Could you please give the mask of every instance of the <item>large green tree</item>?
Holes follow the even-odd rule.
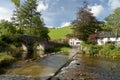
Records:
[[[88,8],[88,4],[87,1],[84,1],[81,8],[80,7],[77,13],[77,17],[76,20],[75,20],[72,22],[73,28],[72,27],[74,36],[86,42],[88,41],[88,37],[92,34],[95,34],[96,32],[101,30],[100,23],[95,17],[95,15],[94,17],[92,12],[91,14],[91,10]]]
[[[16,25],[20,33],[23,33],[22,30],[27,30],[27,34],[32,35],[34,35],[45,38],[48,38],[48,32],[47,28],[43,27],[45,26],[42,17],[41,19],[41,15],[40,12],[37,11],[38,1],[40,0],[24,0],[26,1],[22,4],[21,5],[19,9],[18,7],[16,11],[14,11],[14,12],[12,20],[13,20],[14,25]]]
[[[106,24],[107,29],[112,30],[110,31],[114,33],[114,36],[115,34],[117,38],[118,36],[120,33],[119,34],[120,30],[120,8],[117,8],[115,11],[105,18]]]

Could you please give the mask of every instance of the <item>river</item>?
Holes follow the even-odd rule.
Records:
[[[80,60],[81,68],[80,66],[81,70],[85,71],[84,70],[90,73],[92,73],[96,75],[94,79],[92,80],[120,80],[120,60],[115,60],[103,58],[97,57],[89,57],[85,55],[83,55],[81,56],[79,62]]]
[[[120,60],[114,60],[106,58],[102,58],[94,56],[93,58],[93,56],[89,56],[84,54],[82,54],[80,55],[78,60],[74,60],[70,65],[67,66],[69,67],[65,67],[64,71],[60,72],[56,77],[60,79],[61,80],[120,80]]]
[[[84,74],[86,75],[81,75],[77,76],[80,78],[81,77],[88,77],[91,79],[85,79],[88,80],[120,80],[120,60],[114,60],[108,59],[97,57],[90,57],[85,55],[81,55],[79,58],[79,63],[78,67],[74,68],[75,69],[71,72],[68,70],[67,72],[69,73],[66,73],[63,77],[69,76],[69,78],[71,77],[75,77],[74,74],[74,72],[77,72],[77,75],[80,71],[80,74]],[[54,74],[62,65],[69,60],[67,56],[62,54],[54,54],[56,55],[52,55],[40,60],[36,62],[29,62],[19,61],[13,64],[11,68],[7,70],[6,75],[22,75],[35,77],[39,77],[44,78],[43,80],[45,80],[45,78],[47,78],[53,75],[54,75]],[[76,78],[75,78],[74,80],[80,80]],[[70,78],[69,80],[71,80]]]
[[[65,55],[61,53],[60,55],[60,53],[58,54],[48,56],[43,59],[36,61],[30,61],[32,62],[28,61],[30,62],[21,61],[17,61],[17,62],[13,64],[11,68],[7,70],[6,75],[22,75],[36,77],[40,77],[42,79],[46,79],[51,76],[53,76],[56,71],[68,61],[68,57]]]

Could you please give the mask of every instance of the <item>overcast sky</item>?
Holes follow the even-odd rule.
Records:
[[[41,11],[42,17],[43,18],[45,23],[47,27],[60,27],[69,25],[71,21],[72,21],[76,18],[76,14],[78,10],[79,7],[81,7],[81,2],[82,4],[83,0],[38,0],[40,1],[37,9],[39,11]],[[89,6],[92,10],[91,12],[96,16],[98,20],[104,20],[104,18],[114,11],[114,9],[118,8],[119,6],[120,8],[120,0],[88,0]],[[0,0],[0,19],[3,19],[10,20],[11,15],[12,17],[12,12],[15,8],[13,4],[9,1],[11,0]]]

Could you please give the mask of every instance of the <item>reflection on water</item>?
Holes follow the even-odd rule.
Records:
[[[41,60],[37,62],[31,62],[25,63],[27,62],[18,61],[15,65],[14,63],[13,68],[9,69],[6,74],[10,74],[15,75],[13,74],[22,75],[27,75],[28,76],[29,75],[35,77],[45,77],[53,75],[54,71],[55,73],[57,69],[58,70],[68,59],[65,55],[60,54],[56,54],[56,55],[49,56],[44,59]]]
[[[94,74],[98,76],[93,79],[94,80],[120,80],[120,60],[113,60],[107,59],[96,57],[90,57],[83,55],[82,55],[80,59],[81,67],[80,65],[81,72],[82,70],[84,74],[84,71],[89,73],[93,73]]]

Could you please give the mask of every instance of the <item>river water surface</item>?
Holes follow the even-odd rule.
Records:
[[[81,56],[79,62],[80,60],[80,67],[79,67],[81,72],[84,74],[85,72],[89,74],[89,78],[91,74],[92,75],[94,76],[91,76],[91,80],[120,80],[120,60],[115,60],[103,58],[97,57],[91,57],[84,55]]]
[[[79,63],[80,63],[79,67],[76,68],[76,71],[75,69],[71,72],[70,73],[68,69],[68,73],[70,74],[65,76],[69,77],[67,76],[72,77],[73,74],[74,76],[74,72],[81,73],[79,77],[79,78],[82,77],[88,77],[90,78],[85,80],[120,80],[120,60],[114,60],[102,58],[96,57],[90,57],[85,55],[81,55],[79,59]],[[65,55],[61,54],[55,54],[57,55],[53,55],[46,57],[46,58],[36,62],[25,62],[19,61],[12,66],[12,68],[7,71],[6,74],[19,75],[23,75],[30,76],[28,75],[35,77],[42,77],[42,78],[51,76],[63,65],[64,65],[65,62],[69,60],[68,59]],[[76,80],[80,80],[78,79],[73,79]],[[82,74],[84,75],[81,75]]]
[[[48,56],[47,57],[36,62],[31,62],[19,61],[13,64],[12,68],[8,69],[9,70],[5,73],[8,75],[22,75],[36,77],[46,78],[51,76],[54,75],[55,72],[63,65],[64,65],[64,62],[65,64],[68,60],[67,56],[66,56],[62,54],[57,54]]]

